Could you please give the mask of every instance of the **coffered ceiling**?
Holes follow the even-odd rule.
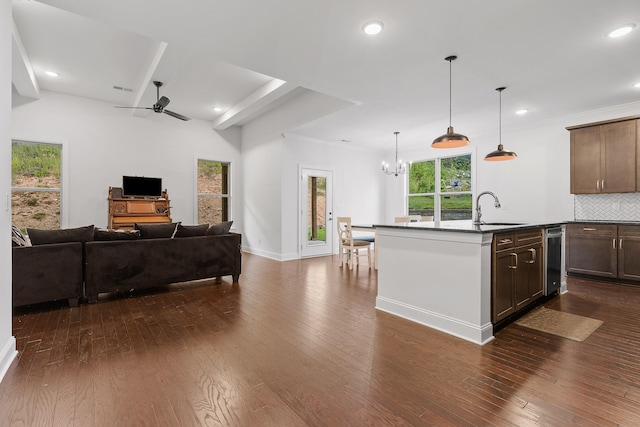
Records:
[[[400,140],[404,147],[425,144],[446,131],[449,119],[449,66],[444,57],[458,55],[452,66],[453,126],[471,138],[496,131],[498,118],[498,86],[508,86],[502,97],[504,127],[536,124],[551,118],[640,100],[640,61],[640,2],[636,0],[535,0],[444,0],[436,1],[414,0],[280,0],[190,1],[126,0],[92,1],[62,0],[14,0],[14,85],[18,94],[35,99],[39,89],[92,98],[122,106],[150,106],[155,100],[154,79],[166,83],[160,93],[172,99],[169,109],[193,118],[211,121],[214,128],[241,125],[303,91],[315,91],[349,103],[347,108],[287,131],[314,139],[332,142],[347,140],[350,144],[383,149],[393,145],[393,131],[401,131]],[[624,38],[610,39],[605,33],[627,23],[635,23],[637,28]],[[384,30],[376,36],[365,35],[361,26],[373,18],[384,22]],[[43,72],[54,70],[61,75],[53,79]],[[515,115],[517,109],[528,109],[526,116]]]

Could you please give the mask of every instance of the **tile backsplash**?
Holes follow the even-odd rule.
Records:
[[[603,220],[626,221],[640,221],[640,193],[619,193],[615,194],[603,194],[575,195],[574,204],[574,214],[575,220]]]

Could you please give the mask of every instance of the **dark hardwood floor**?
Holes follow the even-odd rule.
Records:
[[[588,426],[640,425],[640,288],[570,278],[569,293],[545,303],[546,307],[603,320],[604,324],[582,343],[511,324],[497,333],[495,340],[483,347],[375,310],[376,272],[365,267],[352,271],[339,268],[337,256],[281,263],[245,253],[240,285],[203,283],[187,284],[131,296],[102,297],[100,303],[72,308],[51,305],[16,310],[13,319],[19,354],[0,385],[0,425],[149,426],[307,426],[422,425],[451,426],[493,425]]]

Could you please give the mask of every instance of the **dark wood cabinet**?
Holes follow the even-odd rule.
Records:
[[[634,118],[626,118],[611,122],[604,122],[571,127],[567,128],[570,132],[571,161],[570,166],[570,186],[572,194],[616,193],[635,192],[639,187],[640,177],[636,174],[639,166],[637,159],[639,154],[637,146],[639,142],[638,133],[638,120]]]
[[[605,224],[591,223],[579,223],[575,224],[568,224],[566,230],[566,266],[567,272],[618,279],[640,281],[640,225]]]
[[[494,235],[493,242],[492,281],[492,321],[495,323],[513,314],[537,300],[543,293],[543,247],[542,243],[543,229],[538,229],[512,233],[502,233]]]
[[[566,228],[566,272],[613,278],[617,277],[618,264],[617,259],[617,225],[586,223],[582,224],[568,224]]]
[[[515,286],[515,307],[516,311],[524,307],[542,295],[543,291],[543,278],[542,273],[543,263],[540,257],[542,253],[542,244],[538,243],[519,248],[516,252],[517,256],[517,264]]]
[[[493,312],[492,316],[495,321],[505,318],[515,312],[515,277],[514,270],[517,264],[515,258],[516,254],[511,247],[510,249],[494,252],[493,273],[493,293],[492,297],[493,305]],[[502,236],[503,240],[506,237]]]
[[[618,278],[623,279],[636,280],[640,280],[640,226],[626,225],[618,225],[618,274]]]

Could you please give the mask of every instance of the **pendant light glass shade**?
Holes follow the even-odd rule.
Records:
[[[485,161],[501,161],[512,160],[517,158],[517,154],[513,151],[505,150],[501,141],[501,93],[507,87],[500,87],[495,90],[500,93],[499,100],[499,144],[497,149],[487,154],[484,158]]]
[[[455,133],[451,123],[452,110],[451,106],[452,102],[451,97],[452,89],[451,66],[451,62],[458,57],[454,55],[444,59],[450,63],[450,82],[449,89],[450,87],[449,98],[449,126],[446,134],[440,136],[433,141],[431,145],[432,148],[453,148],[465,146],[471,144],[467,136],[461,134]]]

